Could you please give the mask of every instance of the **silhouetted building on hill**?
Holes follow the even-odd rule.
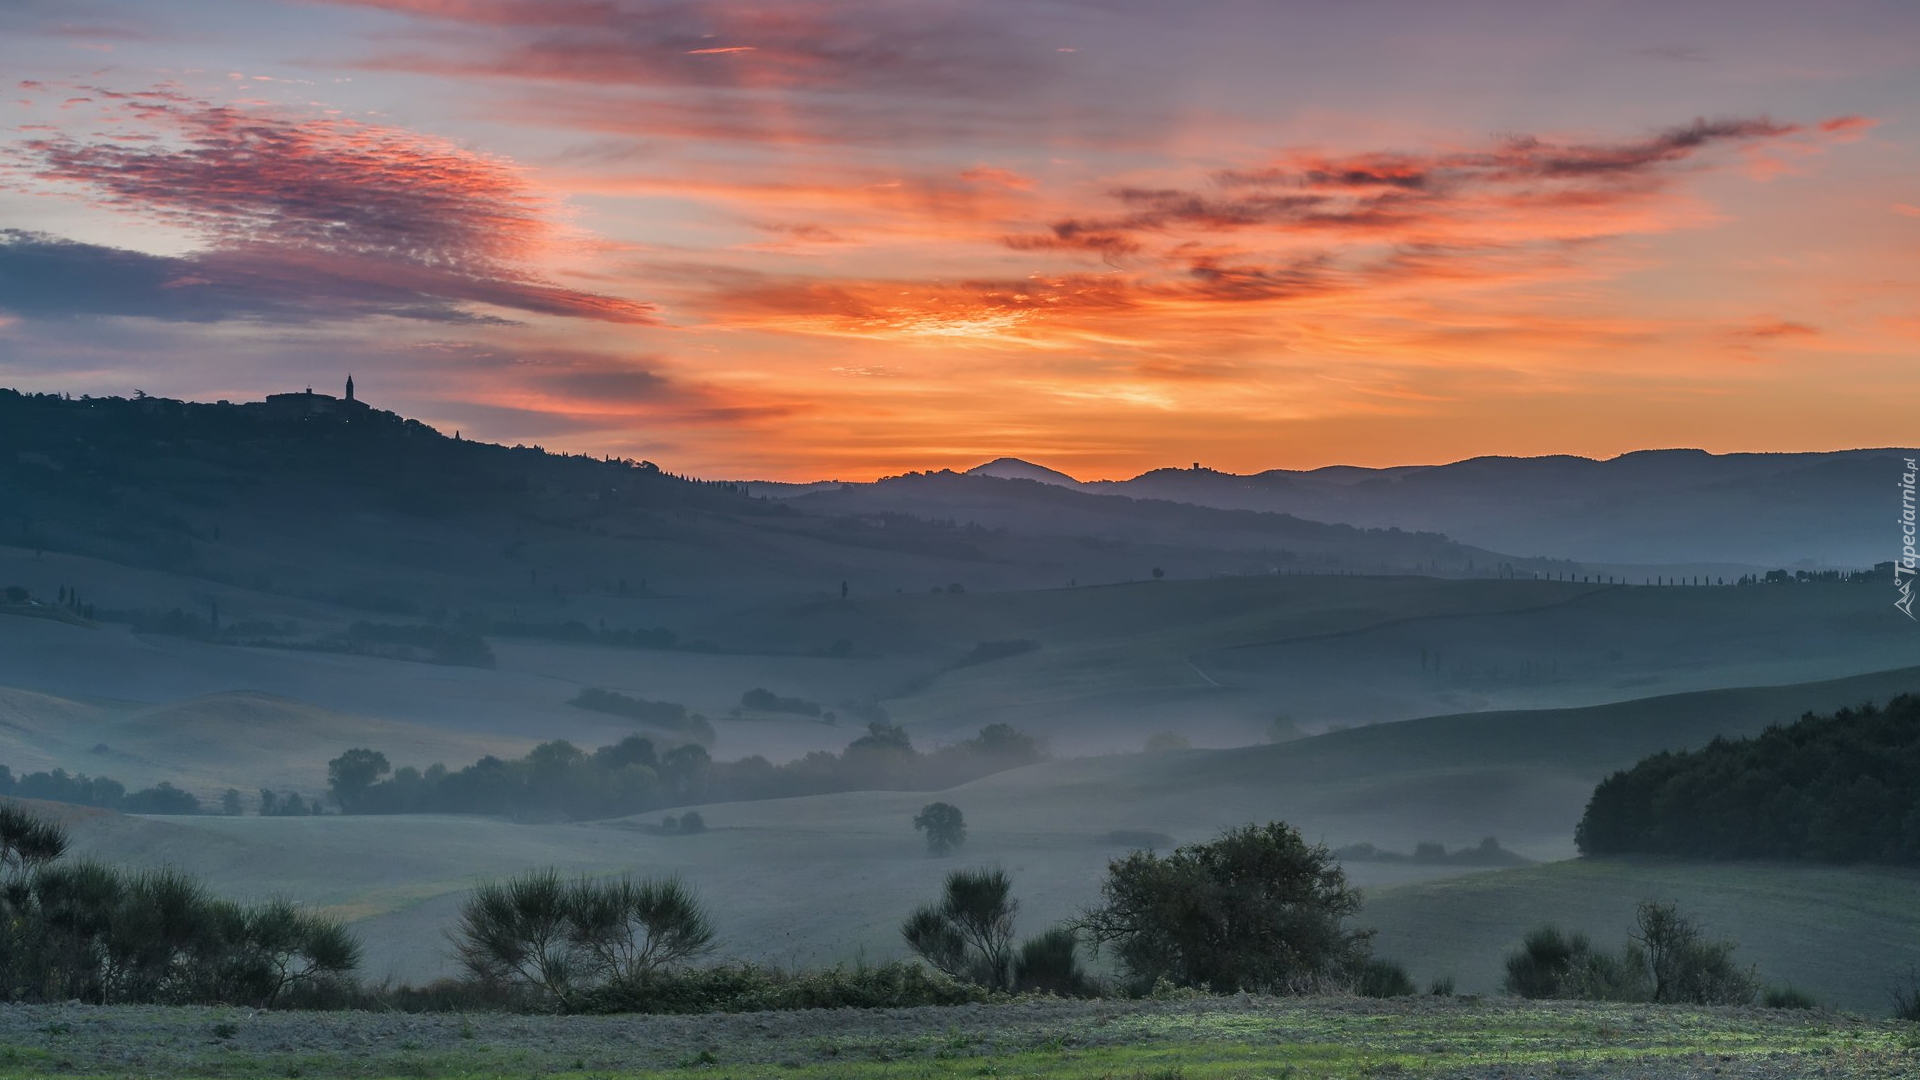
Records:
[[[370,406],[356,398],[353,378],[349,376],[346,383],[344,398],[336,398],[330,395],[315,393],[310,387],[301,392],[269,394],[261,406],[274,415],[297,418],[338,414],[350,416],[370,412]]]

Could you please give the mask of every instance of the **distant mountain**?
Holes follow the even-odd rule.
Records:
[[[1029,480],[1045,484],[1075,489],[1083,488],[1082,482],[1064,473],[1016,458],[1003,457],[967,470],[966,475],[1011,479]]]
[[[1281,513],[1213,507],[1165,499],[1095,494],[1046,481],[996,476],[975,471],[914,473],[866,484],[846,484],[786,500],[786,504],[811,515],[833,515],[885,529],[891,516],[961,526],[962,536],[1001,534],[1013,537],[1071,539],[1080,550],[1138,548],[1183,576],[1193,576],[1195,567],[1180,551],[1204,550],[1240,558],[1241,571],[1377,572],[1420,572],[1493,576],[1508,570],[1524,574],[1562,569],[1545,561],[1518,560],[1493,550],[1460,544],[1438,533],[1324,523]]]
[[[1444,465],[1371,468],[1344,466],[1238,475],[1206,469],[1158,469],[1124,481],[1078,481],[1042,466],[1006,458],[971,471],[977,474],[1028,478],[1091,493],[1163,500],[1217,508],[1283,513],[1310,520],[1441,533],[1458,542],[1492,550],[1610,564],[1706,564],[1867,566],[1898,554],[1887,525],[1898,508],[1900,461],[1915,450],[1871,449],[1824,453],[1726,454],[1679,449],[1634,452],[1604,461],[1566,455],[1529,458],[1480,457]]]

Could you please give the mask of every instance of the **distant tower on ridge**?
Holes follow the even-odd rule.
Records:
[[[351,402],[355,400],[355,392],[354,381],[351,373],[346,380],[345,391],[345,400]]]

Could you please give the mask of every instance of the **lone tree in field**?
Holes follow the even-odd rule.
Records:
[[[1346,982],[1368,956],[1372,931],[1349,929],[1345,921],[1359,910],[1361,899],[1326,845],[1307,845],[1293,826],[1278,822],[1229,830],[1212,842],[1181,847],[1163,858],[1142,850],[1110,863],[1099,906],[1083,912],[1078,927],[1097,947],[1110,946],[1125,974],[1144,987],[1161,980],[1216,992],[1297,993]]]
[[[482,982],[514,985],[549,997],[564,1008],[571,1005],[581,991],[604,985],[640,981],[661,969],[711,950],[715,936],[712,924],[696,895],[676,878],[637,880],[627,877],[565,881],[556,870],[546,869],[476,887],[465,901],[457,928],[450,933],[457,955],[470,976]]]
[[[967,833],[966,827],[962,813],[958,807],[944,802],[936,802],[926,805],[913,819],[914,827],[925,834],[929,855],[944,855],[964,845]]]

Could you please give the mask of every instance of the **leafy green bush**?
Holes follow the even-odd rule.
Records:
[[[1142,850],[1110,863],[1100,905],[1083,913],[1079,926],[1096,945],[1111,946],[1124,973],[1142,990],[1161,980],[1217,992],[1252,991],[1292,994],[1345,983],[1367,955],[1371,931],[1348,928],[1345,922],[1359,910],[1361,900],[1326,845],[1308,845],[1291,825],[1274,822],[1229,830],[1211,842],[1182,846],[1164,858]]]

